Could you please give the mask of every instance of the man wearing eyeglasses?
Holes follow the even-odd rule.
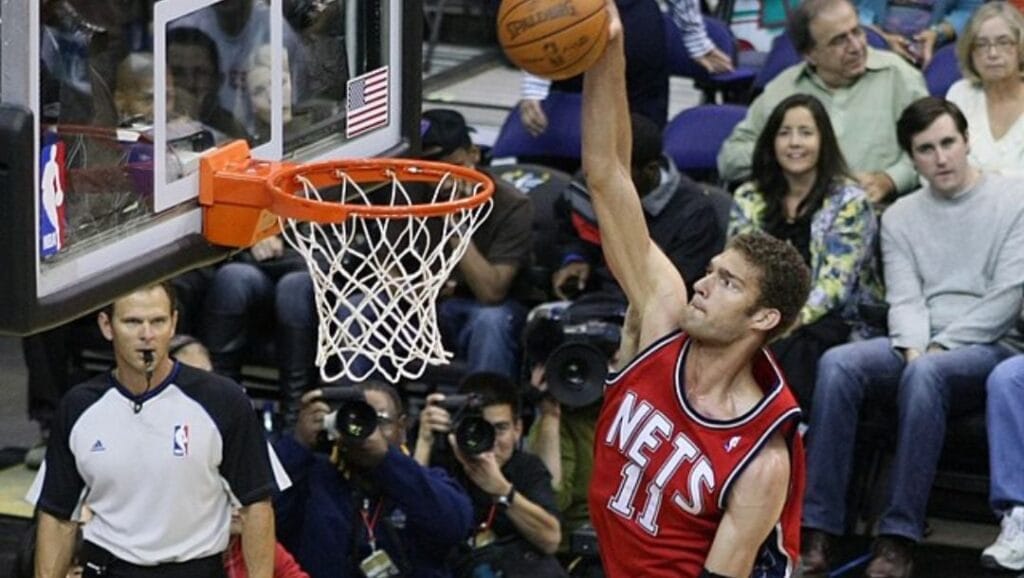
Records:
[[[928,95],[921,73],[896,54],[871,48],[854,6],[846,0],[806,0],[793,10],[786,30],[804,61],[786,69],[767,85],[764,91],[752,104],[745,119],[739,123],[721,148],[718,158],[719,177],[731,183],[749,178],[754,145],[774,107],[785,98],[797,93],[811,94],[819,99],[827,109],[847,162],[872,202],[881,204],[916,187],[917,176],[909,159],[899,148],[893,128],[902,110],[916,99]]]
[[[324,419],[333,409],[320,399],[320,389],[304,394],[295,431],[281,438],[274,446],[287,472],[292,476],[293,486],[275,499],[278,538],[313,578],[337,578],[399,575],[418,578],[450,577],[445,564],[446,555],[470,533],[471,504],[463,489],[441,469],[420,467],[405,451],[406,418],[398,392],[388,384],[369,381],[352,386],[363,390],[366,402],[377,412],[378,424],[372,435],[360,441],[341,436],[330,447],[330,454],[314,451],[325,428]]]

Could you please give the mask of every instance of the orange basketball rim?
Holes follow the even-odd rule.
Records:
[[[203,234],[212,244],[244,248],[280,232],[280,217],[315,223],[339,223],[353,216],[368,218],[439,217],[480,206],[491,198],[495,187],[491,179],[479,171],[466,167],[431,161],[391,158],[348,159],[310,163],[275,162],[252,159],[247,141],[237,140],[204,155],[200,160],[199,204],[204,208]],[[418,204],[392,205],[371,205],[324,201],[300,196],[307,182],[318,188],[340,184],[342,174],[355,183],[382,182],[395,179],[401,182],[437,183],[449,178],[460,179],[475,185],[473,194],[465,197]]]

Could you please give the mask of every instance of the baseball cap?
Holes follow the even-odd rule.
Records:
[[[459,112],[449,109],[434,109],[423,112],[421,126],[423,158],[428,159],[437,159],[445,157],[460,148],[468,148],[473,145],[469,132],[475,132],[473,128],[467,126],[464,118]]]

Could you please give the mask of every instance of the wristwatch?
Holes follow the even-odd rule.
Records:
[[[513,485],[509,491],[506,495],[498,496],[494,499],[495,504],[500,507],[504,510],[506,510],[512,505],[516,491],[515,487]]]

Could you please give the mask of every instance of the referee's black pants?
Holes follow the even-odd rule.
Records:
[[[83,578],[226,578],[223,555],[219,554],[179,563],[168,563],[151,566],[136,565],[117,558],[108,551],[89,542],[84,542],[80,561],[83,568]]]

